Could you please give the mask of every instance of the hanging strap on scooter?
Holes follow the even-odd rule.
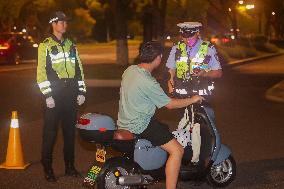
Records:
[[[193,109],[193,105],[191,105],[191,119],[190,130],[191,143],[193,155],[191,161],[192,162],[199,162],[200,149],[201,145],[200,125],[201,124],[197,123],[194,122],[195,114]]]
[[[178,125],[178,129],[187,129],[187,127],[189,124],[189,119],[188,110],[189,109],[185,108],[184,115],[180,121]]]

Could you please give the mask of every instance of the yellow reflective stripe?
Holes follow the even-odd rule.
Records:
[[[50,57],[53,62],[53,60],[64,59],[64,53],[62,52],[57,53],[59,54],[54,55],[51,53],[50,52]],[[65,57],[69,57],[69,53],[67,52],[65,52]]]
[[[84,85],[85,87],[85,82],[83,81],[78,81],[78,85],[80,86]]]
[[[79,88],[79,91],[86,92],[86,89],[84,88]]]
[[[54,60],[53,59],[52,64],[57,64],[64,63],[64,59],[60,59],[58,60]]]
[[[203,57],[204,58],[198,57],[194,57],[192,60],[192,62],[198,63],[202,63],[203,62],[205,58]]]
[[[49,81],[45,81],[38,84],[38,85],[40,89],[47,87],[50,87],[51,83]]]
[[[44,95],[51,92],[52,91],[51,88],[48,88],[42,91],[42,92]]]
[[[183,62],[187,62],[188,61],[188,57],[180,57],[179,61]]]

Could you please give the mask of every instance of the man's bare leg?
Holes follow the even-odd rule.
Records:
[[[161,146],[163,149],[169,153],[169,155],[168,159],[166,163],[166,167],[165,171],[166,175],[166,189],[176,189],[177,182],[180,168],[182,158],[184,151],[183,147],[178,143],[176,139],[172,139],[172,140],[165,144]]]

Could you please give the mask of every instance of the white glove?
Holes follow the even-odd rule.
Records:
[[[55,102],[53,98],[54,97],[48,97],[46,100],[46,104],[48,108],[54,108],[55,106]]]
[[[79,106],[83,104],[85,100],[85,97],[82,95],[78,95],[77,98],[77,102]]]

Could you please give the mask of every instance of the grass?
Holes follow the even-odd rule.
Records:
[[[82,50],[93,49],[101,49],[113,47],[114,49],[116,46],[116,40],[106,43],[98,43],[94,42],[88,43],[78,43],[77,46],[80,52]],[[128,46],[139,46],[141,42],[141,40],[128,40]]]
[[[124,71],[127,67],[128,66],[122,66],[114,64],[93,64],[91,65],[84,65],[84,74],[86,79],[121,79],[121,77]]]

